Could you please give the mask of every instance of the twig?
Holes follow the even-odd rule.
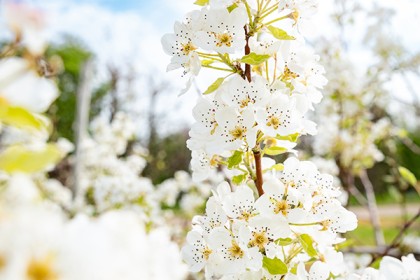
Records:
[[[376,244],[377,245],[381,246],[385,244],[385,241],[383,233],[381,229],[380,222],[379,214],[376,202],[375,194],[374,191],[373,186],[365,170],[363,170],[359,176],[364,187],[366,192],[366,197],[367,199],[371,222],[374,229],[375,238]]]
[[[90,100],[92,91],[91,86],[92,86],[93,72],[93,60],[88,60],[84,65],[82,70],[80,79],[81,79],[80,85],[77,92],[76,125],[75,136],[75,160],[73,173],[74,179],[72,191],[73,199],[76,199],[78,192],[80,188],[80,180],[83,170],[83,157],[81,148],[82,144],[87,132],[87,128],[89,120],[89,116]]]
[[[420,147],[411,139],[407,137],[401,137],[403,138],[399,138],[402,143],[409,149],[414,153],[418,155],[420,155]]]
[[[399,246],[401,239],[404,234],[414,223],[420,216],[420,208],[415,216],[414,216],[408,221],[404,224],[403,228],[399,231],[398,235],[394,238],[390,245],[388,245],[382,253],[373,257],[371,263],[370,261],[369,266],[373,264],[376,260],[385,256],[393,249]]]

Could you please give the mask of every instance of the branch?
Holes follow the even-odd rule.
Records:
[[[263,179],[261,163],[261,153],[259,150],[255,150],[253,151],[255,162],[256,171],[256,175],[255,182],[256,186],[259,196],[262,196],[264,193],[262,186],[263,184]]]
[[[371,262],[370,262],[368,266],[372,265],[376,260],[385,256],[393,249],[399,246],[400,244],[401,239],[404,234],[414,223],[420,216],[420,209],[419,209],[416,215],[411,219],[405,223],[403,227],[398,234],[393,240],[390,245],[388,245],[382,253],[373,257]]]
[[[363,170],[359,176],[363,185],[365,189],[369,212],[372,225],[374,229],[375,238],[376,244],[380,246],[385,244],[384,236],[380,225],[380,219],[378,210],[373,186],[365,170]]]
[[[248,80],[248,82],[251,82],[251,65],[249,64],[245,64],[245,71],[243,75],[243,78]],[[244,27],[245,31],[246,42],[245,49],[245,55],[246,55],[250,54],[249,39],[250,36],[249,35],[246,26]]]

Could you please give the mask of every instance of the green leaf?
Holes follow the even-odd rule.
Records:
[[[62,153],[55,144],[47,144],[43,147],[35,150],[21,145],[16,145],[10,146],[0,153],[0,169],[9,173],[19,172],[28,173],[32,173],[44,170],[46,168],[57,163],[61,159],[63,155]]]
[[[281,40],[295,40],[296,38],[287,34],[287,32],[279,28],[272,26],[267,26],[268,29],[275,38]]]
[[[297,274],[297,270],[298,264],[296,264],[290,269],[290,273],[291,273],[295,275]]]
[[[231,13],[234,9],[238,7],[239,6],[235,3],[233,4],[227,8],[229,13]]]
[[[264,153],[271,156],[275,156],[286,152],[287,150],[286,148],[274,146],[275,147],[272,147],[264,148]]]
[[[278,239],[274,242],[278,245],[283,246],[287,246],[293,243],[293,240],[290,238],[280,238]]]
[[[404,167],[400,166],[401,167],[398,167],[399,172],[403,179],[408,183],[413,186],[416,186],[417,182],[417,180],[415,176],[411,171]]]
[[[240,60],[241,62],[252,65],[258,65],[265,62],[267,60],[272,56],[268,55],[259,55],[255,53],[250,53],[250,54],[243,56]]]
[[[19,107],[15,107],[9,106],[3,102],[0,101],[0,120],[1,122],[11,126],[23,129],[33,129],[37,130],[46,129],[47,125],[45,121],[35,114],[32,113],[23,108]]]
[[[302,234],[300,235],[299,236],[299,240],[303,248],[307,254],[311,257],[315,257],[317,256],[317,252],[313,246],[313,241],[312,237],[307,234]]]
[[[292,134],[284,136],[277,135],[275,138],[279,140],[285,140],[293,142],[296,142],[300,135],[299,133],[295,133],[293,134]]]
[[[214,83],[209,86],[207,90],[203,93],[204,95],[209,94],[213,92],[219,88],[223,82],[225,78],[218,78]]]
[[[242,161],[243,152],[241,151],[236,150],[233,154],[232,156],[227,159],[228,167],[230,169],[231,169],[240,164]]]
[[[277,171],[282,171],[284,169],[284,165],[280,163],[274,165],[270,168]]]
[[[264,257],[263,260],[263,267],[272,275],[279,275],[286,274],[288,270],[286,265],[284,262],[277,258],[271,259],[267,257]]]
[[[213,62],[214,64],[214,60],[202,60],[201,63],[202,66],[208,66],[212,64]]]
[[[237,175],[232,178],[232,182],[236,185],[239,185],[246,179],[247,175],[248,174],[239,174],[241,175]]]
[[[194,2],[195,5],[204,6],[208,4],[209,2],[209,0],[198,0]]]

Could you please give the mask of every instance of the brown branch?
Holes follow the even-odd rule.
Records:
[[[263,179],[261,161],[261,152],[258,150],[254,150],[253,153],[255,162],[256,172],[256,177],[254,181],[255,181],[256,186],[259,196],[262,196],[264,193],[262,185],[263,185]]]
[[[420,208],[417,213],[417,214],[404,224],[403,228],[399,231],[398,235],[394,238],[390,245],[388,245],[382,253],[373,257],[371,261],[368,266],[372,265],[376,260],[385,256],[393,249],[399,246],[402,238],[404,234],[414,223],[420,216]]]
[[[243,78],[248,80],[248,82],[251,82],[251,65],[249,64],[245,64],[245,71],[243,75]],[[250,37],[247,30],[247,28],[246,26],[244,27],[246,40],[245,51],[245,55],[246,55],[250,54],[249,39]]]

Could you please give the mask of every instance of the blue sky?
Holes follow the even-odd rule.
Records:
[[[133,0],[73,0],[76,2],[84,3],[91,2],[110,9],[116,11],[136,10],[141,11],[146,11],[157,1]]]

